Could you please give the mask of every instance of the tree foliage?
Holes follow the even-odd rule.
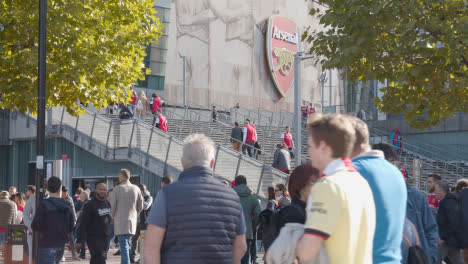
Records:
[[[142,66],[145,53],[145,45],[156,41],[161,32],[162,24],[154,15],[153,0],[114,0],[102,1],[98,0],[82,1],[48,0],[47,29],[47,66],[46,103],[47,107],[64,105],[70,113],[77,114],[81,111],[76,102],[91,103],[98,108],[112,102],[128,101],[130,95],[123,89],[143,77]],[[39,10],[38,1],[10,0],[0,0],[0,84],[0,108],[17,109],[21,112],[29,111],[35,112],[37,108],[38,40],[38,16]]]
[[[309,29],[303,34],[302,38],[312,44],[311,52],[315,53],[325,68],[342,68],[347,67],[349,80],[371,80],[388,81],[389,85],[383,89],[384,97],[374,100],[381,111],[397,114],[404,113],[406,118],[413,127],[426,128],[437,123],[458,111],[468,112],[468,90],[467,80],[468,58],[468,7],[465,1],[457,0],[317,0],[318,6],[310,11],[311,15],[318,17],[326,30],[318,33]]]

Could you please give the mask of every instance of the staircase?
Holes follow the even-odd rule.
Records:
[[[52,126],[57,136],[61,136],[102,159],[108,161],[129,161],[160,176],[173,175],[176,179],[183,169],[181,165],[183,138],[192,133],[202,133],[210,130],[215,131],[222,129],[218,125],[203,121],[195,126],[195,122],[190,120],[172,119],[168,120],[170,130],[166,133],[152,126],[152,116],[146,116],[144,120],[119,120],[116,115],[109,114],[104,110],[98,111],[88,108],[82,108],[86,112],[77,118],[69,114],[63,107],[52,108]],[[217,142],[216,147],[216,158],[214,173],[217,178],[232,181],[238,175],[245,175],[252,190],[260,197],[266,197],[268,187],[280,183],[286,183],[287,175],[267,165],[239,153]],[[25,117],[35,125],[37,117],[26,115]],[[215,140],[220,142],[226,139],[220,134]]]
[[[438,149],[436,153],[427,150],[427,144],[418,144],[418,146],[407,144],[400,154],[400,162],[405,162],[407,165],[407,174],[411,183],[413,183],[413,161],[417,159],[421,162],[421,182],[425,184],[427,174],[432,173],[438,173],[442,175],[443,179],[453,186],[459,178],[468,178],[468,162],[461,160],[452,160],[448,161],[440,158],[441,155],[445,157],[450,157],[451,153],[442,149]],[[228,125],[232,123],[232,120],[238,120],[242,121],[248,118],[256,124],[258,134],[265,135],[262,147],[265,153],[274,153],[277,143],[282,143],[280,136],[283,131],[285,126],[291,126],[293,119],[293,113],[284,112],[274,113],[261,109],[255,110],[251,110],[243,108],[226,108],[216,105],[217,108],[220,113],[220,121],[224,122]],[[382,131],[369,127],[371,143],[384,143],[391,144],[389,137],[391,132]],[[310,160],[307,150],[307,131],[303,129],[301,152],[304,161]],[[271,162],[267,157],[264,163]],[[260,141],[263,138],[259,137]],[[256,121],[261,124],[255,123]]]

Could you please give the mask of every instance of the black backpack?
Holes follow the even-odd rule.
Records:
[[[279,211],[282,209],[277,209],[273,210],[269,209],[264,209],[260,214],[260,227],[258,232],[261,233],[262,241],[264,246],[265,252],[266,252],[271,245],[279,234]]]
[[[404,234],[403,237],[406,242],[409,246],[408,259],[407,263],[410,264],[429,264],[428,258],[427,257],[424,251],[420,246],[419,243],[417,235],[416,238],[416,245],[412,245],[406,237]]]

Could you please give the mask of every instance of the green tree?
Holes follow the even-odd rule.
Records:
[[[468,20],[467,3],[461,0],[316,0],[317,5],[309,13],[320,18],[320,24],[327,29],[321,32],[307,29],[302,38],[312,44],[311,52],[315,53],[325,68],[349,68],[348,80],[378,80],[382,82],[388,79],[389,85],[384,90],[383,98],[374,100],[380,110],[397,114],[403,113],[411,125],[420,129],[435,125],[442,120],[458,111],[468,112],[468,90],[467,79],[468,57]]]
[[[91,103],[98,108],[112,102],[128,101],[131,96],[123,90],[136,80],[144,78],[143,61],[145,54],[145,45],[156,41],[161,34],[162,24],[154,15],[153,0],[101,0],[82,1],[48,0],[47,33],[47,107],[64,105],[70,113],[77,114],[81,111],[76,102]],[[0,108],[17,109],[21,112],[29,111],[36,112],[37,108],[38,24],[39,1],[9,0],[0,0]]]

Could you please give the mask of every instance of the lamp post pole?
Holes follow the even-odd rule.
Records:
[[[301,113],[300,105],[301,99],[301,72],[300,67],[302,59],[304,52],[297,52],[294,57],[294,76],[295,74],[294,83],[295,87],[294,88],[294,125],[295,135],[294,134],[295,142],[295,166],[300,165],[302,161],[301,154],[302,139]]]
[[[183,104],[185,107],[186,103],[186,57],[184,56],[179,55],[183,60]]]
[[[35,208],[37,209],[40,201],[44,195],[43,185],[44,175],[44,156],[45,126],[46,87],[46,37],[47,15],[47,0],[39,0],[39,33],[38,56],[39,54],[38,63],[38,89],[37,120],[37,137],[36,144],[37,142],[36,153],[36,175],[35,179],[36,191],[36,201]],[[38,233],[33,231],[33,255],[34,263],[38,263]]]

